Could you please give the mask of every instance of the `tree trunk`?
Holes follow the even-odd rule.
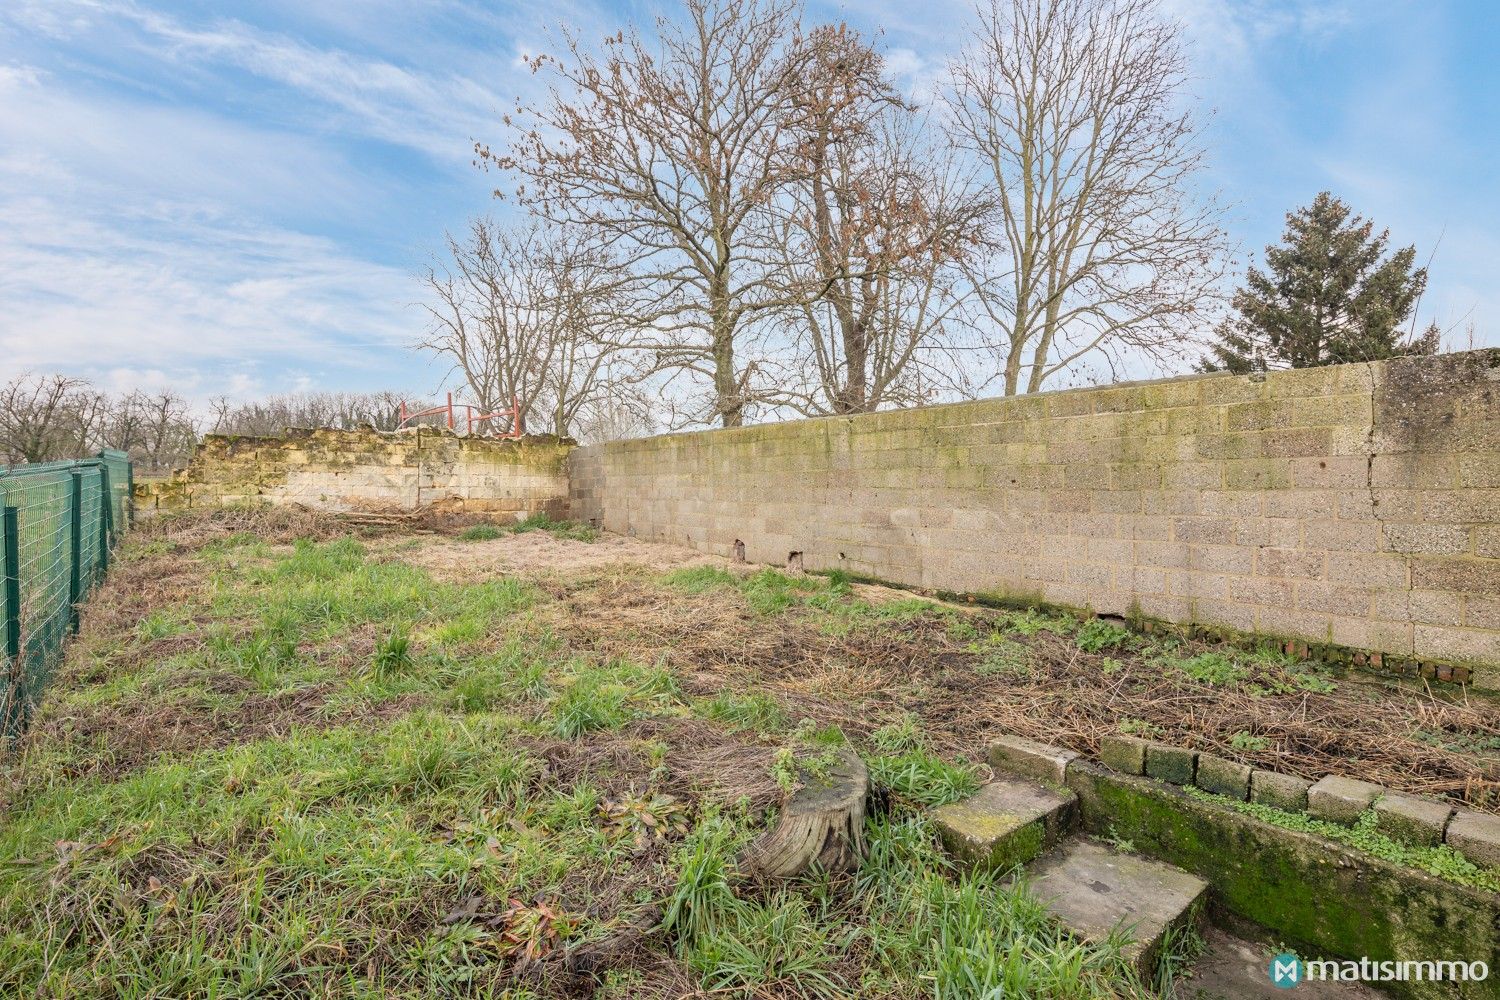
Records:
[[[801,772],[802,787],[786,803],[774,828],[761,835],[747,850],[743,863],[746,870],[767,877],[794,877],[816,864],[828,871],[844,871],[856,869],[865,856],[864,827],[869,780],[867,768],[859,757],[846,750],[825,777]]]

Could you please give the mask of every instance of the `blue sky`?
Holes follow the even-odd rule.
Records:
[[[561,0],[540,4],[469,0],[256,0],[251,4],[150,0],[5,0],[0,5],[0,379],[22,370],[64,370],[121,389],[173,384],[198,400],[300,389],[435,388],[444,372],[408,348],[422,327],[415,273],[448,230],[476,212],[507,212],[489,198],[496,179],[473,168],[471,140],[504,141],[497,113],[538,86],[518,56],[547,48],[547,26],[561,18],[595,36],[650,17],[658,5]],[[1327,187],[1436,261],[1423,312],[1463,339],[1471,321],[1480,345],[1500,345],[1500,190],[1495,163],[1500,156],[1500,4],[1482,0],[1166,0],[1186,28],[1197,96],[1209,110],[1210,182],[1233,204],[1232,230],[1250,254],[1279,234],[1284,213]],[[812,3],[811,13],[878,29],[899,82],[918,89],[937,75],[969,16],[962,1]]]

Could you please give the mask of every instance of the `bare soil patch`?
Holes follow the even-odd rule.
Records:
[[[557,537],[547,531],[535,530],[483,541],[437,540],[395,554],[403,561],[427,570],[435,579],[456,583],[477,582],[504,576],[567,575],[619,566],[636,566],[656,573],[687,566],[723,563],[719,559],[682,546],[642,541],[631,537],[602,532],[596,540],[588,542]]]

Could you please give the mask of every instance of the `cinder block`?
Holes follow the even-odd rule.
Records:
[[[1001,736],[992,744],[989,751],[989,761],[994,767],[1011,772],[1048,781],[1060,785],[1064,783],[1068,765],[1080,756],[1077,752],[1053,746],[1019,736]]]
[[[1377,818],[1377,828],[1397,840],[1420,846],[1435,846],[1443,842],[1445,830],[1454,808],[1444,803],[1402,794],[1389,793],[1376,799],[1374,805]]]
[[[1106,735],[1100,739],[1099,757],[1102,763],[1119,772],[1132,775],[1143,775],[1145,771],[1145,756],[1147,741],[1137,737],[1125,735]]]
[[[1415,523],[1411,524],[1384,524],[1384,546],[1386,551],[1430,555],[1456,555],[1469,551],[1469,527],[1451,524],[1438,524]]]
[[[1252,766],[1205,754],[1199,754],[1195,780],[1198,787],[1210,792],[1243,801],[1248,798]]]
[[[1308,789],[1308,811],[1316,817],[1338,823],[1351,824],[1386,790],[1380,785],[1341,776],[1325,776]]]
[[[1307,808],[1308,792],[1312,782],[1295,776],[1261,769],[1254,769],[1251,776],[1250,789],[1250,801],[1290,811],[1301,811]]]
[[[1198,752],[1156,743],[1148,743],[1145,749],[1145,768],[1147,776],[1181,785],[1189,785],[1193,784]]]
[[[1448,824],[1445,834],[1445,841],[1472,862],[1480,866],[1500,869],[1500,816],[1475,812],[1468,810],[1458,810]]]

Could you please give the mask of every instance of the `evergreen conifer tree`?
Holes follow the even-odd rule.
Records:
[[[1375,234],[1372,223],[1352,213],[1348,205],[1324,191],[1308,206],[1289,214],[1281,245],[1266,247],[1266,272],[1250,267],[1245,285],[1233,298],[1234,313],[1218,328],[1219,341],[1199,367],[1203,370],[1241,373],[1272,368],[1296,368],[1383,359],[1395,356],[1436,353],[1440,333],[1434,324],[1415,338],[1404,337],[1401,328],[1411,314],[1427,283],[1426,268],[1414,268],[1415,247],[1405,247],[1386,257],[1388,230]]]

